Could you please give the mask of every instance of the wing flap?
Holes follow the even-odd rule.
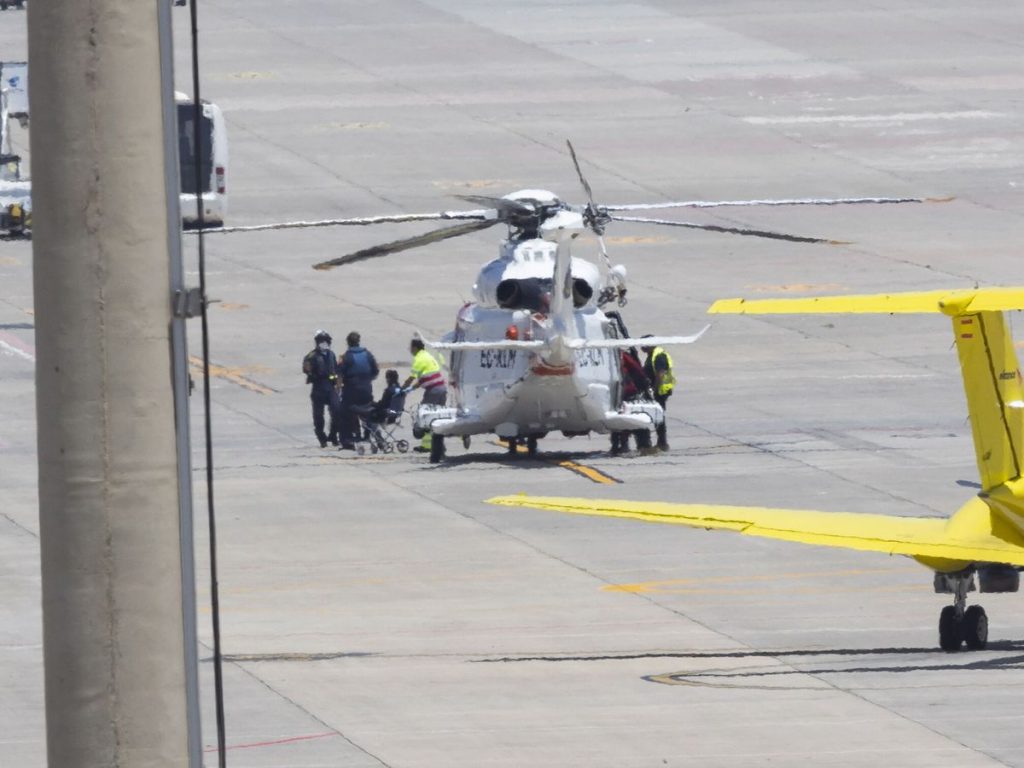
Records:
[[[729,530],[747,535],[802,543],[938,560],[1001,563],[1024,566],[1024,548],[992,535],[979,533],[966,537],[952,536],[947,529],[947,520],[940,518],[918,518],[859,513],[848,513],[737,506],[519,496],[492,497],[488,503],[604,517],[614,517],[708,529]]]

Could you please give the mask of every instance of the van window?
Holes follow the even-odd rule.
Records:
[[[193,126],[195,113],[193,104],[178,104],[178,128],[181,192],[185,194],[194,194],[196,189],[196,152],[195,133]],[[198,169],[202,192],[211,191],[213,161],[212,154],[213,120],[205,114],[201,118],[201,127],[199,133],[201,140],[202,167]]]

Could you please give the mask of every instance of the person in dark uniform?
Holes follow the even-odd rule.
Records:
[[[358,332],[352,331],[346,337],[347,349],[338,364],[338,372],[342,381],[340,433],[342,448],[354,448],[354,443],[361,438],[358,414],[352,410],[352,406],[362,406],[373,402],[372,382],[379,375],[379,369],[373,354],[361,346],[361,338]]]
[[[329,442],[337,446],[338,440],[336,415],[338,410],[337,381],[337,362],[335,354],[331,349],[332,336],[327,332],[319,328],[315,333],[314,339],[316,347],[304,357],[302,367],[307,383],[312,384],[310,393],[314,431],[321,447],[326,447]],[[324,408],[328,409],[331,418],[329,434],[325,432]]]

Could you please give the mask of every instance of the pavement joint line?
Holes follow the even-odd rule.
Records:
[[[936,509],[923,503],[919,500],[911,499],[892,492],[881,489],[859,480],[852,479],[836,471],[807,462],[795,457],[798,451],[785,451],[774,450],[745,440],[737,440],[736,442],[750,447],[781,459],[799,464],[813,471],[822,472],[829,476],[885,496],[893,500],[926,509],[934,516],[948,518],[950,514],[949,510]],[[684,424],[708,435],[725,440],[729,438],[710,429],[700,426],[696,423],[680,419]]]
[[[272,693],[290,704],[313,720],[337,735],[351,746],[376,761],[385,768],[393,768],[380,757],[354,741],[343,733],[340,729],[333,726],[317,715],[290,697],[279,691],[253,671],[249,669],[241,662],[233,661],[231,664]],[[200,645],[206,645],[200,642]]]
[[[0,513],[1,516],[7,520],[10,524],[38,540],[39,538],[39,534],[26,527],[15,520],[6,513]]]

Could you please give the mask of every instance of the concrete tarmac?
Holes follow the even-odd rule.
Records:
[[[429,228],[394,226],[211,236],[206,241],[211,308],[215,452],[230,766],[596,766],[1024,766],[1021,652],[1024,615],[1017,595],[984,595],[991,625],[988,651],[945,654],[937,649],[937,614],[948,598],[931,594],[931,573],[908,560],[631,522],[487,506],[481,500],[507,492],[796,507],[909,515],[948,515],[975,492],[977,477],[957,361],[943,316],[720,317],[702,342],[673,353],[682,383],[669,408],[670,453],[610,458],[606,438],[546,439],[539,459],[510,459],[489,439],[451,446],[447,464],[432,467],[421,455],[360,456],[316,447],[300,365],[315,329],[358,330],[380,361],[407,374],[409,336],[444,334],[501,233],[491,231],[322,274],[309,268],[317,261]],[[665,217],[831,238],[847,245],[806,245],[669,228],[611,225],[607,238],[612,258],[630,269],[628,323],[633,333],[693,333],[714,299],[1016,284],[1024,175],[1024,18],[1020,4],[779,2],[486,2],[482,0],[382,0],[366,3],[207,0],[200,7],[204,95],[225,111],[231,144],[229,225],[459,208],[455,194],[501,195],[522,188],[546,188],[575,203],[583,199],[564,143],[571,137],[599,203],[844,196],[953,196],[943,204],[669,212]],[[30,768],[45,764],[34,416],[31,246],[7,241],[0,253],[0,765]],[[214,746],[207,570],[199,572],[205,745]],[[25,58],[24,13],[0,12],[3,59]],[[187,8],[176,8],[179,89],[188,89]],[[193,398],[197,511],[205,506],[199,397]],[[586,466],[619,482],[597,483],[563,463]],[[205,526],[198,514],[197,549],[204,563]],[[585,237],[576,255],[595,252]]]

